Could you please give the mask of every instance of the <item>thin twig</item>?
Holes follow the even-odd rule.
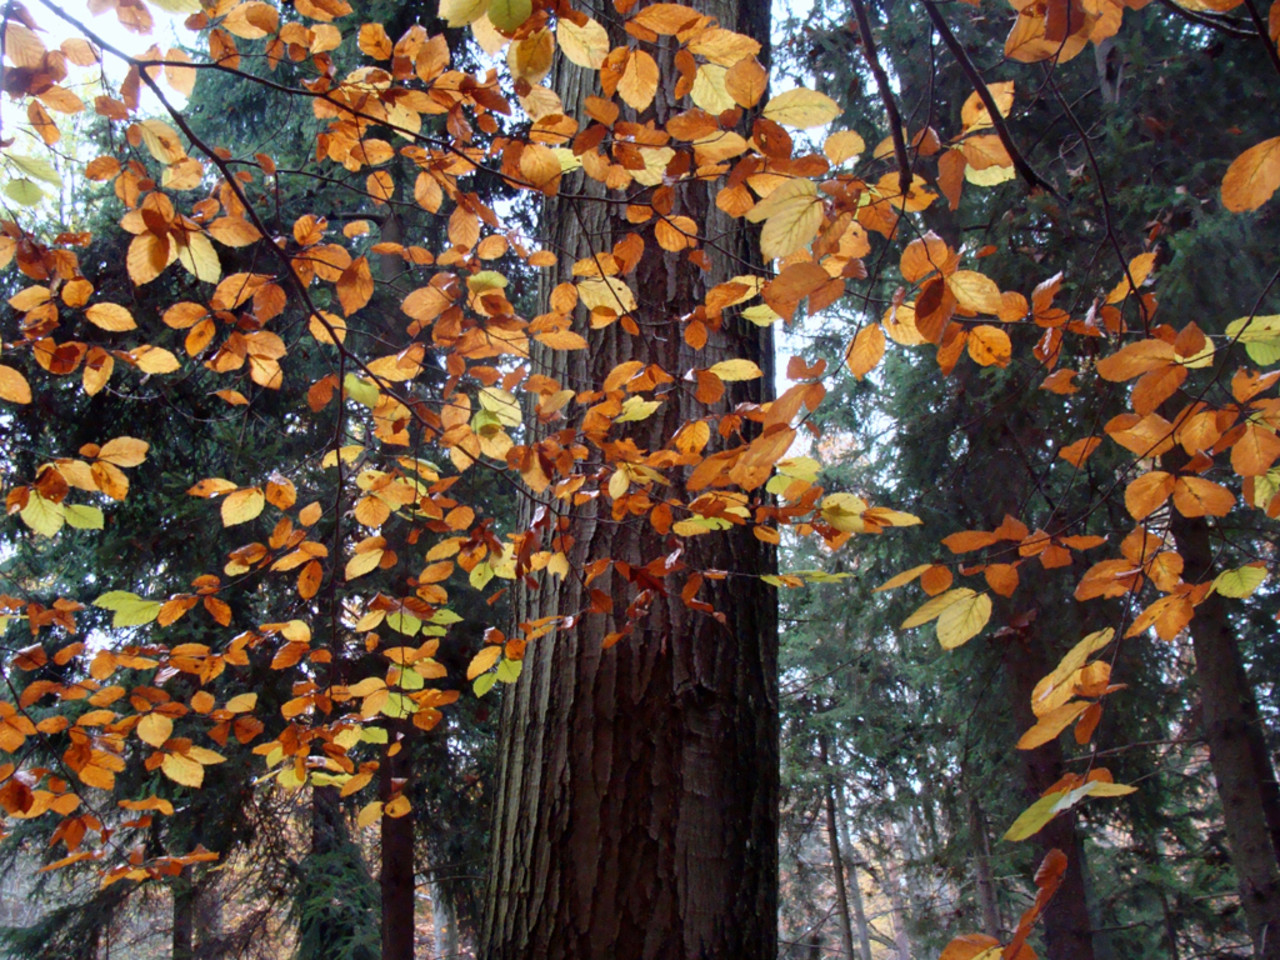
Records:
[[[987,86],[970,58],[934,4],[933,0],[922,0],[926,13],[966,75],[988,112],[993,127],[1006,151],[1012,159],[1015,171],[1030,187],[1043,189],[1053,196],[1061,198],[1057,190],[1031,166],[1013,141],[1004,118]]]

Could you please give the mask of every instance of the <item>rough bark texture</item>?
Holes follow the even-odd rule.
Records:
[[[1088,899],[1082,867],[1084,852],[1076,831],[1074,813],[1069,812],[1056,817],[1037,833],[1034,840],[1044,853],[1056,848],[1067,856],[1068,863],[1061,885],[1046,909],[1042,921],[1047,960],[1094,960],[1093,926],[1088,909]],[[1004,658],[1015,703],[1015,718],[1019,729],[1027,729],[1037,722],[1030,705],[1032,692],[1037,682],[1053,668],[1033,626],[1006,644]],[[1061,778],[1064,772],[1062,748],[1058,739],[1033,750],[1022,751],[1026,802],[1030,804]]]
[[[1215,593],[1198,606],[1190,627],[1202,705],[1203,731],[1222,808],[1232,864],[1237,875],[1245,917],[1256,956],[1270,960],[1280,959],[1280,845],[1277,832],[1276,775],[1264,743],[1254,693],[1247,680],[1228,613],[1220,597]],[[1202,578],[1211,569],[1212,553],[1208,527],[1202,519],[1174,517],[1173,529],[1189,583]]]
[[[681,541],[658,535],[645,517],[616,519],[597,499],[574,509],[569,522],[571,572],[563,580],[518,598],[520,619],[580,613],[590,606],[580,572],[588,561],[606,555],[637,567],[675,552],[686,570],[728,570],[728,579],[707,582],[699,596],[724,613],[723,621],[691,611],[680,599],[684,573],[657,580],[652,607],[631,635],[608,651],[601,639],[622,621],[639,588],[614,570],[590,586],[612,594],[614,614],[581,614],[572,628],[531,643],[520,680],[504,699],[501,776],[482,952],[486,960],[733,958],[737,960],[774,960],[776,949],[778,755],[775,597],[756,576],[774,568],[773,550],[740,528]],[[649,227],[628,225],[622,204],[560,198],[545,207],[545,243],[569,265],[637,231],[646,241],[645,256],[628,282],[638,297],[640,336],[628,335],[619,323],[589,334],[590,350],[534,358],[565,385],[585,390],[623,361],[642,360],[680,377],[686,370],[733,357],[753,358],[766,372],[761,380],[732,386],[724,405],[766,399],[772,385],[771,344],[758,328],[732,317],[701,354],[687,348],[675,318],[692,310],[709,286],[760,263],[741,227],[717,214],[705,185],[679,186],[674,214],[688,215],[716,239],[717,269],[708,277],[681,255],[661,251]],[[706,414],[684,390],[674,389],[650,419],[614,430],[643,450],[654,449],[686,419]],[[727,27],[766,41],[769,10],[762,4],[718,0],[697,5]],[[670,37],[650,48],[663,69],[663,86],[651,111],[660,124],[673,112]],[[568,110],[597,88],[595,76],[570,67],[555,82]],[[680,470],[670,470],[672,485],[653,495],[682,497]],[[572,177],[561,189],[578,194],[593,188]]]

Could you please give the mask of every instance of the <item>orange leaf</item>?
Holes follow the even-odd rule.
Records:
[[[1138,520],[1142,520],[1163,505],[1173,492],[1175,483],[1174,476],[1162,471],[1152,471],[1136,479],[1128,485],[1125,491],[1125,504],[1131,516]]]
[[[878,365],[885,352],[885,337],[881,326],[878,322],[864,327],[857,335],[846,352],[845,359],[851,373],[860,380]]]
[[[1257,144],[1240,154],[1232,163],[1225,174],[1222,185],[1222,195],[1224,206],[1235,213],[1256,209],[1269,199],[1280,186],[1280,137],[1274,137]]]
[[[1184,476],[1177,479],[1173,494],[1174,507],[1184,516],[1190,517],[1209,516],[1225,516],[1235,504],[1235,497],[1229,490],[1217,484],[1199,477]]]

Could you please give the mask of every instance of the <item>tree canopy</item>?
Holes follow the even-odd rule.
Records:
[[[989,771],[1024,756],[1020,803],[973,801],[969,823],[1001,815],[1008,842],[1036,839],[1035,898],[1012,927],[956,937],[942,956],[1022,958],[1055,893],[1084,905],[1082,810],[1129,803],[1150,772],[1123,755],[1152,714],[1196,704],[1252,948],[1262,957],[1280,950],[1280,807],[1254,663],[1274,657],[1274,521],[1280,514],[1280,336],[1275,267],[1280,0],[1267,17],[1254,0],[850,3],[849,18],[796,30],[773,66],[806,82],[771,86],[767,19],[758,5],[487,0],[356,10],[345,0],[112,0],[91,6],[142,39],[125,45],[90,18],[44,0],[4,8],[5,214],[0,233],[7,302],[0,367],[7,528],[0,544],[0,622],[7,638],[0,715],[0,804],[18,832],[39,820],[60,852],[44,869],[94,865],[104,884],[182,881],[257,834],[238,813],[285,791],[324,791],[311,813],[313,874],[345,849],[344,801],[360,828],[413,815],[415,778],[446,711],[507,686],[498,844],[485,924],[496,957],[560,938],[599,882],[573,876],[548,933],[503,912],[545,855],[583,869],[585,847],[649,863],[713,861],[699,890],[733,902],[695,935],[753,915],[750,955],[771,953],[776,861],[739,822],[776,817],[776,589],[798,620],[816,612],[796,591],[835,583],[856,599],[841,639],[884,658],[858,709],[879,698],[953,718],[965,708],[909,692],[938,681],[884,638],[926,627],[988,724],[943,763],[972,795]],[[815,767],[839,863],[836,758],[851,735],[840,691],[787,651],[812,686],[783,717]],[[667,844],[661,770],[679,770],[676,806],[699,796],[724,815]],[[577,917],[584,944],[650,923],[655,879],[603,925]],[[609,777],[652,798],[654,817],[609,799]],[[151,41],[157,12],[186,18],[173,47]],[[1045,922],[1051,955],[1089,919]],[[919,754],[876,758],[924,781]],[[981,665],[1002,675],[1000,693],[980,693]],[[1153,739],[1191,737],[1167,714]],[[923,725],[898,736],[935,741],[952,733]]]

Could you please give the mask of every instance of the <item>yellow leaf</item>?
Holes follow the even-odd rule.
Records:
[[[837,166],[865,151],[865,142],[859,134],[853,131],[840,131],[830,135],[825,141],[823,150],[832,165]]]
[[[830,97],[820,93],[802,88],[797,88],[772,97],[765,106],[763,113],[765,117],[777,123],[803,129],[823,125],[835,119],[841,112],[840,106]]]
[[[1061,732],[1091,706],[1091,701],[1073,700],[1054,709],[1041,716],[1036,724],[1025,732],[1016,744],[1017,749],[1024,750],[1034,749],[1057,738]]]
[[[962,107],[961,118],[964,130],[968,132],[993,126],[992,119],[988,110],[976,91],[969,95]],[[1014,100],[1014,81],[1007,81],[988,84],[987,89],[995,103],[998,110],[1002,117],[1008,116]]]
[[[220,260],[212,243],[203,233],[190,233],[185,236],[186,243],[176,240],[173,243],[179,261],[190,274],[200,280],[216,284],[221,276]]]
[[[85,311],[85,316],[92,323],[102,329],[112,332],[118,332],[136,329],[137,325],[130,311],[121,305],[110,303],[100,303],[89,306]]]
[[[153,747],[160,748],[171,736],[173,729],[173,721],[168,717],[162,714],[151,712],[144,715],[136,727],[136,731],[140,739]]]
[[[135,467],[144,462],[150,444],[139,439],[125,436],[112,439],[100,448],[98,455],[98,459],[112,463],[120,467]]]
[[[486,14],[489,4],[489,0],[441,0],[438,11],[439,18],[445,20],[449,27],[458,27],[468,25]]]
[[[784,257],[806,246],[816,234],[822,222],[823,208],[814,183],[806,179],[795,179],[781,184],[747,213],[746,219],[751,222],[765,222],[761,237],[761,250],[766,259]]]
[[[934,565],[930,563],[925,563],[902,572],[875,588],[873,592],[878,592],[893,589],[911,582]]]
[[[939,641],[943,649],[953,649],[962,645],[982,630],[990,619],[992,608],[991,597],[984,593],[958,600],[948,605],[940,612],[936,628]]]
[[[256,487],[234,491],[221,504],[221,514],[224,527],[241,524],[252,520],[261,514],[265,505],[265,495],[260,488]]]
[[[587,23],[580,27],[568,18],[561,18],[557,23],[556,38],[561,49],[567,59],[580,66],[590,69],[598,69],[605,59],[609,50],[608,36],[603,26],[593,19],[588,18]]]
[[[157,119],[143,120],[137,124],[144,144],[155,159],[167,164],[177,163],[188,155],[181,142],[178,132],[171,126]]]
[[[1240,154],[1230,165],[1224,177],[1221,190],[1224,206],[1235,213],[1256,209],[1270,198],[1280,186],[1280,136],[1262,141]]]
[[[402,794],[397,796],[384,806],[383,811],[386,816],[393,818],[399,818],[404,816],[410,812],[411,808],[410,801]]]
[[[372,801],[360,809],[357,818],[357,826],[362,829],[371,826],[381,818],[383,805],[382,801]]]
[[[180,754],[168,753],[163,756],[161,768],[163,773],[175,782],[185,786],[197,788],[203,784],[204,767],[198,762]]]
[[[710,367],[708,372],[720,379],[727,382],[752,380],[761,377],[763,373],[757,364],[747,359],[738,358],[719,362]]]
[[[225,705],[225,709],[232,713],[242,713],[252,711],[256,706],[258,694],[254,693],[244,693],[231,698]]]
[[[501,656],[503,648],[499,645],[487,645],[479,651],[471,661],[467,670],[467,680],[470,681],[491,668]]]
[[[959,602],[972,600],[976,596],[976,592],[969,588],[957,588],[945,592],[931,599],[920,607],[901,624],[901,629],[908,629],[928,623],[938,617],[951,605]]]
[[[955,297],[960,307],[978,313],[997,315],[1000,311],[1002,299],[999,289],[995,282],[985,275],[974,271],[960,270],[946,278],[947,286]]]
[[[178,371],[181,366],[175,355],[167,349],[150,345],[144,344],[130,352],[130,356],[139,369],[145,373],[158,375]]]

